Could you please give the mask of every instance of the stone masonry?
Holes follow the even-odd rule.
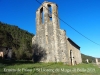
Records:
[[[40,62],[63,62],[71,65],[78,64],[82,62],[80,50],[80,47],[76,44],[69,38],[66,36],[66,32],[65,31],[60,29],[59,25],[58,12],[57,8],[58,8],[56,4],[54,3],[45,1],[38,9],[36,12],[36,34],[32,39],[32,44],[37,44],[45,50],[47,55],[46,56],[44,60],[44,58],[40,60],[42,61]]]

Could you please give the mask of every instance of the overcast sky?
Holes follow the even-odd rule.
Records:
[[[100,44],[100,0],[48,0],[48,1],[56,3],[58,6],[58,13],[59,17],[74,28],[81,33],[93,41],[99,44]],[[13,25],[15,25],[22,29],[26,30],[31,33],[36,34],[36,25],[35,23],[36,11],[40,5],[39,3],[38,3],[34,0],[0,0],[0,21],[6,23]],[[66,30],[66,35],[70,38],[77,44],[81,47],[81,53],[92,56],[96,57],[100,57],[100,46],[93,43],[80,35],[61,21],[59,21],[60,25],[60,28]],[[37,0],[42,3],[45,0]]]

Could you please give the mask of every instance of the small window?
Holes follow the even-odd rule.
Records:
[[[70,50],[70,58],[72,58],[72,50]]]
[[[48,45],[48,35],[46,35],[46,42]]]

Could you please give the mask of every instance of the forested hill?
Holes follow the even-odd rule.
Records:
[[[0,22],[0,46],[7,47],[11,47],[13,51],[13,57],[17,59],[30,59],[32,55],[32,51],[31,47],[32,41],[31,43],[32,39],[32,38],[34,35],[25,30],[23,30],[19,28],[17,27],[19,26],[15,26],[7,24]]]

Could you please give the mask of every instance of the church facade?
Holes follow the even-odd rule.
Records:
[[[42,48],[46,51],[46,55],[44,59],[43,57],[40,61],[41,62],[63,62],[68,64],[73,65],[76,63],[78,64],[82,62],[80,50],[80,47],[69,38],[66,35],[66,31],[65,31],[61,29],[60,30],[58,15],[57,5],[55,3],[44,1],[46,2],[43,2],[41,6],[37,9],[36,14],[36,34],[32,39],[32,45],[37,44],[38,44],[38,46]]]

